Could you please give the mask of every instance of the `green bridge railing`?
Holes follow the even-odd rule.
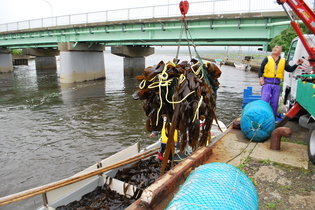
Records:
[[[179,5],[177,4],[167,4],[165,5],[161,5],[113,10],[100,11],[94,12],[75,14],[60,16],[40,18],[40,19],[27,20],[16,22],[0,24],[0,32],[6,32],[20,30],[49,27],[70,25],[79,24],[87,24],[101,22],[107,22],[128,20],[145,19],[172,17],[180,16]],[[275,0],[207,0],[209,1],[191,2],[187,16],[204,15],[236,14],[274,11],[283,11],[282,7],[277,4]],[[312,9],[314,6],[314,0],[307,0],[305,1]]]

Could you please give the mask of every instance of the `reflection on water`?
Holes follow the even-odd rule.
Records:
[[[236,69],[232,67],[226,66],[222,66],[221,70],[222,72],[221,78],[219,78],[219,82],[221,83],[220,87],[218,91],[217,106],[217,117],[221,120],[227,125],[241,114],[242,101],[243,97],[243,90],[249,87],[253,87],[253,95],[260,95],[260,87],[258,81],[258,77],[256,72],[244,71]]]
[[[149,133],[145,129],[145,117],[141,102],[133,99],[131,95],[137,88],[138,83],[133,76],[124,76],[123,67],[123,59],[105,52],[106,80],[92,81],[73,84],[59,84],[59,71],[36,72],[34,63],[29,61],[30,65],[17,67],[13,73],[0,74],[0,145],[1,151],[0,156],[1,160],[0,167],[0,197],[68,177],[90,165],[136,142],[140,142],[144,146],[157,140],[148,138]],[[243,89],[249,86],[253,87],[254,94],[259,94],[260,89],[256,73],[240,71],[232,67],[222,66],[222,75],[219,81],[221,85],[218,91],[217,108],[218,118],[227,124],[240,115],[241,111]],[[0,209],[33,209],[40,201],[39,197],[31,201],[0,207]],[[157,54],[146,58],[146,66],[157,64],[161,60],[166,61],[171,60],[173,55]],[[180,60],[189,60],[188,56],[184,57]]]

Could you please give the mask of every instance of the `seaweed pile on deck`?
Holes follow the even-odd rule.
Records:
[[[82,197],[79,201],[74,201],[66,205],[60,206],[55,209],[57,210],[87,210],[85,209],[94,210],[123,210],[136,200],[136,199],[132,198],[128,198],[124,196],[119,194],[112,190],[110,188],[106,183],[103,187],[100,186],[96,187],[96,189],[91,192],[84,195]]]
[[[161,166],[161,162],[154,156],[147,159],[141,160],[131,165],[131,166],[118,171],[114,178],[120,180],[137,187],[140,190],[135,195],[131,197],[127,197],[119,194],[115,191],[111,190],[109,186],[105,183],[103,187],[99,186],[93,191],[84,195],[79,201],[74,201],[66,205],[60,206],[55,209],[58,210],[74,210],[72,209],[81,210],[85,209],[94,210],[116,210],[125,209],[140,197],[144,189],[152,184],[159,177]],[[170,166],[166,169],[169,170]]]
[[[132,185],[136,186],[141,190],[143,190],[155,182],[158,178],[160,174],[161,170],[161,161],[160,161],[154,156],[144,160],[140,160],[140,161],[127,168],[118,171],[115,177],[117,179]],[[166,171],[170,170],[170,165],[168,165]]]

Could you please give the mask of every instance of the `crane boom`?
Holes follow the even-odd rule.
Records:
[[[314,35],[315,33],[315,14],[303,0],[277,0],[278,4],[284,5],[282,4],[287,3],[289,6],[293,11],[303,22]]]
[[[285,2],[292,10],[302,21],[310,31],[314,34],[315,34],[315,14],[303,0],[277,0],[278,4],[282,5],[286,13],[287,13],[291,20],[291,24],[304,46],[309,55],[308,61],[309,59],[310,66],[312,66],[314,72],[315,64],[315,48],[310,46],[306,39],[303,35],[303,33],[298,24],[288,12],[284,6]]]

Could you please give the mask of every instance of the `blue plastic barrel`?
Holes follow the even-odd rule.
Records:
[[[240,124],[241,129],[244,135],[249,139],[256,142],[261,142],[266,140],[270,137],[272,132],[275,128],[275,120],[273,112],[271,106],[266,102],[262,100],[257,100],[247,104],[243,109]]]
[[[203,165],[197,168],[188,176],[186,180],[167,207],[167,210],[190,210],[211,209],[215,210],[219,209],[247,210],[254,210],[258,209],[258,195],[256,189],[251,181],[242,171],[231,165],[217,162],[218,163],[211,163]]]

